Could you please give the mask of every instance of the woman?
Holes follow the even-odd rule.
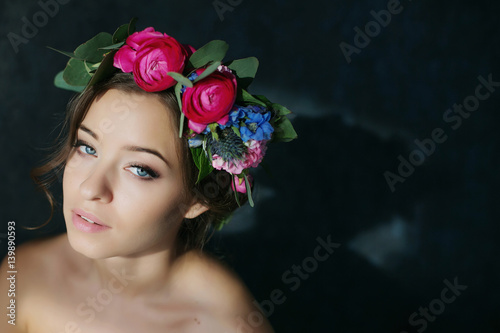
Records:
[[[100,34],[75,50],[57,86],[82,91],[69,105],[64,134],[58,147],[47,163],[33,172],[34,177],[53,203],[47,186],[63,171],[63,211],[67,233],[50,239],[34,241],[19,247],[16,253],[16,323],[1,320],[0,332],[272,332],[270,325],[253,303],[252,297],[238,278],[220,263],[201,252],[210,229],[221,227],[235,208],[251,198],[251,178],[247,170],[260,164],[269,139],[287,141],[294,133],[285,117],[285,109],[264,99],[246,93],[244,80],[255,75],[244,62],[221,63],[219,41],[197,51],[151,28],[132,34],[135,21],[120,27],[110,39]],[[2,304],[9,305],[8,281],[1,280]],[[84,63],[84,72],[74,73],[80,62]],[[5,259],[1,271],[8,270]]]

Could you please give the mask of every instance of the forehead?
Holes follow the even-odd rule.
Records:
[[[82,123],[96,133],[104,143],[119,145],[132,144],[155,149],[165,152],[177,152],[179,141],[176,131],[177,127],[174,123],[173,110],[169,110],[165,104],[161,102],[158,96],[151,94],[141,94],[126,92],[112,88],[94,101],[90,107]]]

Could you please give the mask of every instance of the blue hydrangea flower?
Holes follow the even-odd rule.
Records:
[[[191,138],[188,141],[190,149],[191,148],[193,148],[201,146],[203,142],[203,137],[200,135],[196,135],[195,137]]]
[[[274,129],[269,122],[271,114],[265,107],[257,105],[251,105],[243,107],[235,105],[229,116],[229,120],[225,127],[234,126],[240,130],[241,137],[245,142],[251,139],[259,141],[264,140],[269,140]]]
[[[246,113],[245,126],[241,126],[240,129],[241,137],[245,142],[251,139],[259,141],[264,140],[270,140],[272,135],[270,134],[274,132],[274,128],[270,125],[269,121],[272,114],[268,111],[264,113],[250,112]]]

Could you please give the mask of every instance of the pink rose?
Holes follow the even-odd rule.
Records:
[[[143,43],[151,39],[158,38],[169,37],[167,34],[155,31],[153,27],[149,27],[140,32],[136,32],[131,35],[127,38],[126,44],[127,44],[131,47],[136,50],[138,50]]]
[[[151,27],[140,32],[136,32],[128,37],[125,45],[122,46],[114,56],[114,66],[121,69],[124,72],[133,72],[135,82],[144,90],[150,92],[162,91],[175,85],[176,81],[166,73],[171,72],[182,73],[188,56],[186,49],[178,42],[173,38],[163,33],[157,32]]]
[[[246,193],[247,192],[244,178],[239,178],[239,177],[235,175],[234,178],[234,184],[232,181],[231,186],[233,191],[236,191],[242,193]],[[249,181],[250,186],[251,184],[253,179],[251,175],[249,174],[248,173],[247,177]],[[236,186],[236,190],[235,189]]]
[[[242,160],[237,160],[227,161],[223,159],[219,155],[215,154],[212,157],[212,165],[215,169],[220,170],[222,169],[232,174],[237,175],[241,173],[245,169],[252,167],[257,167],[262,160],[265,154],[267,148],[266,145],[266,141],[249,140],[246,144],[247,144],[247,151],[244,155]]]
[[[235,76],[228,70],[221,66],[221,68],[200,81],[196,82],[192,88],[187,87],[182,96],[183,112],[188,119],[188,127],[199,134],[205,129],[208,124],[216,122],[223,125],[226,124],[229,118],[228,114],[232,108],[235,101],[237,84]],[[205,70],[200,69],[195,72],[199,75]]]

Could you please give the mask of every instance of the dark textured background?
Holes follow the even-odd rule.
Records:
[[[37,1],[2,1],[0,8],[0,123],[1,163],[0,222],[5,233],[7,221],[17,221],[17,243],[61,231],[62,219],[59,213],[52,225],[35,232],[22,231],[21,225],[39,225],[48,215],[48,206],[43,196],[35,191],[27,173],[44,156],[40,148],[49,146],[71,93],[53,88],[52,76],[65,65],[66,57],[46,49],[47,45],[70,51],[100,31],[111,31],[134,16],[139,16],[138,29],[152,26],[198,48],[211,39],[224,39],[231,45],[227,59],[256,55],[262,63],[251,92],[263,94],[295,111],[293,121],[300,138],[294,142],[271,147],[266,158],[269,172],[257,171],[256,209],[243,208],[231,225],[213,239],[211,249],[222,256],[241,275],[258,301],[268,299],[273,289],[283,290],[287,301],[276,306],[268,318],[278,332],[411,332],[424,331],[423,325],[411,326],[408,317],[440,296],[446,278],[468,287],[424,329],[428,332],[500,332],[498,192],[499,139],[497,129],[500,88],[454,130],[442,118],[446,110],[474,93],[480,75],[500,82],[499,2],[492,1],[402,1],[403,10],[347,64],[338,44],[342,42],[353,44],[355,26],[362,27],[373,19],[369,11],[386,9],[388,1],[297,1],[231,0],[236,6],[219,17],[211,1],[68,1],[16,54],[6,35],[10,32],[21,34],[23,16],[31,20],[41,8]],[[406,158],[416,147],[413,140],[429,138],[434,128],[442,128],[448,138],[392,193],[383,176],[385,171],[397,172],[399,154]],[[295,291],[282,275],[314,253],[318,237],[328,237],[342,245],[301,282]],[[1,255],[6,253],[5,234],[0,235]]]

